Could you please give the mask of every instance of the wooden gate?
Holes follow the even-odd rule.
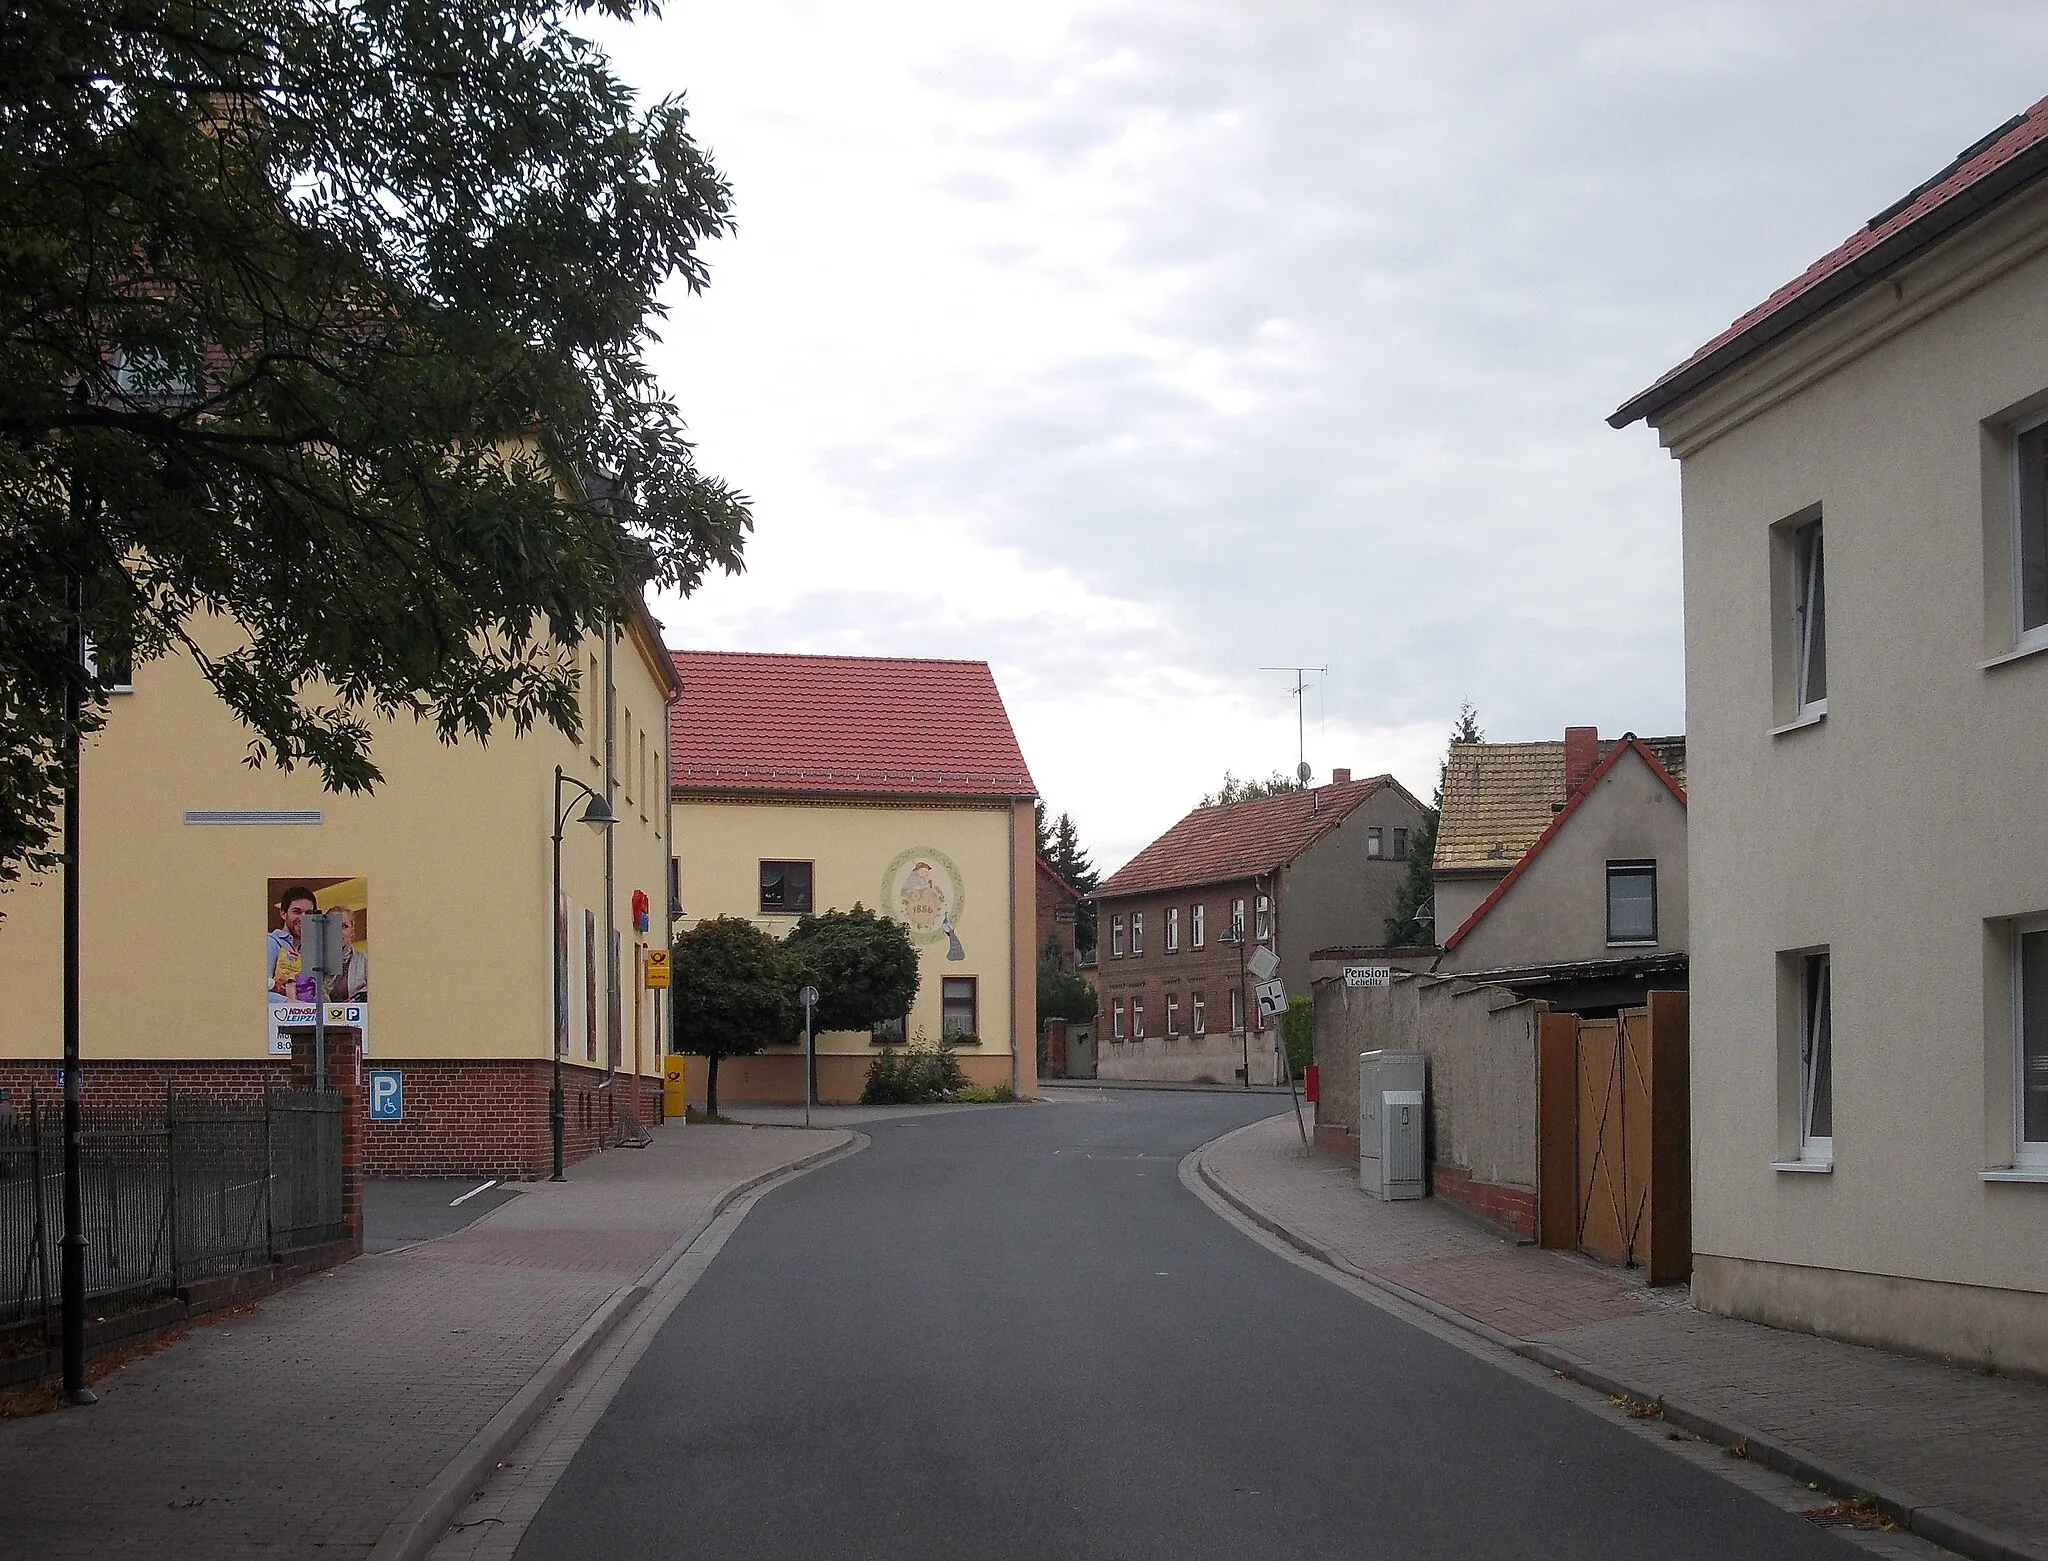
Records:
[[[1539,1241],[1546,1246],[1575,1248],[1608,1263],[1645,1266],[1652,1284],[1684,1279],[1690,1274],[1689,1085],[1686,993],[1651,993],[1647,1007],[1624,1011],[1615,1019],[1586,1020],[1570,1014],[1543,1014],[1539,1032]]]

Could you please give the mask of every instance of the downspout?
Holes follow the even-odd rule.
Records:
[[[1014,1096],[1019,1092],[1021,1078],[1019,1052],[1020,1040],[1020,1020],[1023,1014],[1023,993],[1018,984],[1018,920],[1016,868],[1017,820],[1018,805],[1013,801],[1007,811],[1009,849],[1007,855],[1010,980],[1013,987],[1012,1000],[1011,1090]],[[1033,1040],[1035,1046],[1036,1038],[1034,1026]]]
[[[663,948],[672,950],[680,911],[674,831],[672,768],[673,712],[682,699],[679,692],[672,690],[665,702],[662,741],[663,836],[665,851],[663,870],[664,929]],[[673,1047],[673,1019],[674,985],[658,990],[656,1066],[665,1093],[667,1072],[666,1059]],[[661,652],[668,657],[665,641]],[[675,979],[671,968],[671,984]]]
[[[607,972],[606,1090],[615,1092],[620,1048],[620,993],[617,948],[615,893],[615,842],[616,826],[604,830],[604,931]],[[615,730],[616,698],[614,670],[615,621],[607,618],[604,629],[603,679],[605,692],[604,781],[605,801],[616,817]],[[614,1092],[611,1097],[611,1109],[616,1119],[617,1100]]]

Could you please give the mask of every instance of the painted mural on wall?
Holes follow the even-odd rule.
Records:
[[[265,972],[269,1053],[289,1057],[291,1050],[290,1031],[314,1026],[319,1002],[327,1005],[326,1024],[360,1030],[365,1054],[369,1043],[367,969],[370,927],[366,877],[273,878],[267,881]],[[300,934],[306,914],[340,912],[342,956],[338,969],[322,981],[305,968]]]
[[[943,938],[947,942],[947,960],[960,961],[967,957],[956,930],[964,907],[964,885],[957,867],[948,855],[926,845],[903,850],[891,861],[882,881],[882,905],[904,922],[914,943],[932,944]]]

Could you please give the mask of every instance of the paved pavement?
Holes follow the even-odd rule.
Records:
[[[1733,1443],[1746,1434],[1753,1457],[1779,1456],[1782,1466],[1881,1497],[1887,1509],[1917,1532],[1976,1556],[2048,1556],[2048,1505],[2040,1497],[2039,1471],[2048,1464],[2048,1385],[1960,1370],[1912,1358],[1711,1316],[1694,1310],[1683,1287],[1656,1292],[1579,1257],[1508,1243],[1437,1200],[1386,1205],[1359,1192],[1352,1164],[1302,1148],[1290,1119],[1259,1123],[1206,1148],[1198,1163],[1202,1178],[1229,1200],[1306,1251],[1422,1302],[1438,1315],[1507,1339],[1537,1360],[1570,1366],[1577,1376],[1667,1405],[1667,1417]]]
[[[460,1230],[519,1194],[522,1183],[470,1178],[378,1178],[366,1179],[364,1191],[364,1245],[367,1253],[390,1252]]]
[[[746,1557],[750,1561],[1113,1558],[1117,1561],[1258,1561],[1373,1554],[1405,1561],[1759,1557],[1846,1561],[1866,1541],[1897,1557],[1931,1553],[1910,1535],[1841,1537],[1799,1517],[1811,1493],[1659,1424],[1633,1422],[1596,1393],[1421,1315],[1415,1325],[1269,1237],[1247,1241],[1182,1174],[1186,1152],[1274,1109],[1271,1097],[1103,1091],[1057,1105],[873,1121],[868,1150],[777,1190],[747,1218],[615,1382],[578,1400],[543,1446],[508,1457],[527,1489],[487,1492],[465,1520],[464,1561]]]
[[[559,1361],[565,1348],[629,1313],[640,1283],[686,1246],[740,1187],[853,1141],[850,1133],[698,1126],[657,1129],[653,1148],[604,1155],[573,1168],[566,1183],[535,1183],[461,1232],[400,1251],[364,1257],[263,1302],[260,1310],[211,1325],[101,1381],[99,1404],[0,1424],[0,1554],[46,1560],[127,1555],[207,1561],[368,1554],[463,1452]]]

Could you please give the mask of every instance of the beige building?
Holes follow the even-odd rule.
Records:
[[[2048,102],[1964,154],[1613,416],[1617,427],[1645,418],[1681,462],[1690,767],[1695,1298],[1708,1309],[2003,1369],[2048,1372],[2048,838],[2039,826],[2048,758],[2048,234]]]
[[[346,977],[328,992],[330,1025],[361,1036],[369,1067],[384,1075],[381,1114],[364,1124],[365,1167],[370,1173],[532,1176],[549,1168],[554,994],[551,949],[566,969],[563,1045],[568,1153],[574,1159],[616,1135],[623,1114],[659,1111],[660,995],[642,985],[646,950],[667,945],[666,711],[676,685],[656,626],[636,601],[617,630],[582,646],[583,738],[575,743],[551,727],[444,745],[429,724],[375,722],[373,756],[387,779],[369,796],[326,793],[316,773],[245,764],[250,735],[222,706],[189,656],[173,655],[138,666],[86,747],[82,771],[83,1055],[87,1097],[105,1102],[161,1096],[163,1091],[246,1093],[286,1082],[290,1031],[310,1027],[318,989],[300,966],[290,929],[307,910],[348,910],[352,948]],[[0,896],[0,1082],[19,1104],[54,1091],[61,1045],[61,885],[54,874]],[[574,822],[586,796],[567,786],[559,945],[551,893],[551,815],[556,769],[609,799],[618,822],[604,832]],[[232,648],[235,628],[221,619],[193,626],[208,651]]]
[[[884,1046],[950,1037],[971,1083],[1011,1085],[1028,1098],[1036,1089],[1035,787],[986,662],[681,652],[673,657],[684,691],[675,709],[671,771],[684,931],[709,917],[740,915],[782,938],[805,913],[864,906],[903,921],[920,953],[921,985],[910,1013],[871,1032],[829,1032],[817,1038],[819,1100],[857,1101],[871,1063]],[[795,1035],[789,1045],[719,1063],[720,1102],[803,1100],[805,1058]],[[704,1098],[704,1059],[692,1057],[685,1076],[691,1100]]]

